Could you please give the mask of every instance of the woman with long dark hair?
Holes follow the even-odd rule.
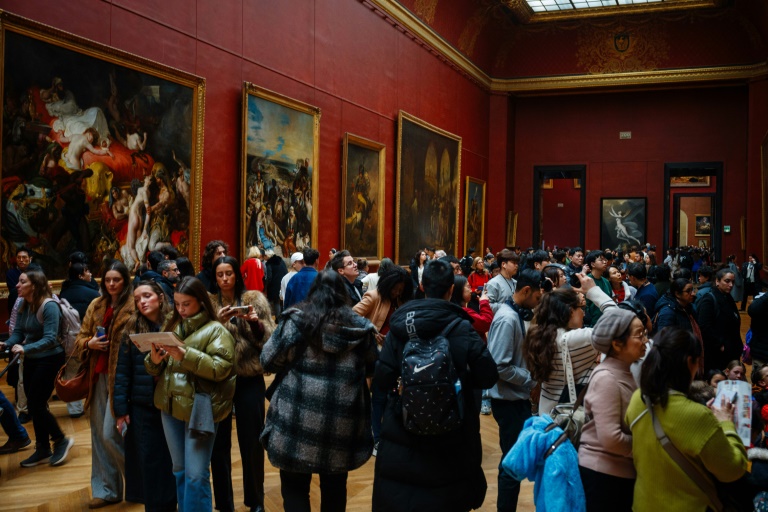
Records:
[[[570,364],[576,388],[575,393],[587,383],[595,365],[598,353],[591,345],[592,328],[583,328],[584,302],[578,291],[585,292],[587,299],[591,301],[602,311],[617,305],[595,283],[593,279],[577,273],[581,282],[581,289],[556,289],[549,293],[543,294],[539,305],[534,312],[534,318],[523,342],[523,353],[532,378],[540,383],[539,415],[549,414],[553,407],[560,402],[574,403],[577,398],[566,384],[566,369]]]
[[[111,405],[118,354],[123,332],[134,310],[133,285],[127,268],[121,261],[115,261],[104,268],[101,278],[101,297],[94,299],[88,308],[76,341],[83,363],[90,365],[91,385],[84,407],[90,409],[90,417],[92,452],[92,465],[91,484],[93,497],[88,508],[100,508],[123,500],[124,449],[122,437],[118,431]],[[140,502],[144,496],[130,496],[126,499]]]
[[[264,431],[261,437],[271,463],[280,470],[281,488],[285,511],[310,511],[309,488],[313,473],[320,473],[321,509],[328,512],[344,511],[346,507],[346,485],[348,472],[361,466],[370,458],[374,444],[371,432],[371,407],[366,377],[372,373],[378,355],[375,338],[376,330],[370,321],[355,314],[347,304],[348,293],[342,277],[336,272],[324,270],[318,274],[305,301],[285,311],[276,330],[263,348],[261,361],[265,371],[276,372],[281,379],[271,398]]]
[[[141,281],[134,290],[133,298],[135,309],[124,329],[119,349],[114,388],[113,406],[118,431],[125,432],[125,474],[126,496],[132,502],[131,497],[142,497],[146,511],[174,511],[177,505],[172,463],[164,435],[160,411],[154,405],[155,379],[146,372],[144,364],[145,355],[131,341],[129,334],[159,332],[171,311],[171,307],[160,285],[153,281]]]
[[[12,354],[24,357],[23,384],[27,399],[29,413],[32,419],[35,435],[35,450],[32,455],[19,463],[23,467],[31,467],[44,463],[50,463],[53,467],[64,463],[75,440],[66,436],[49,410],[47,404],[54,387],[54,380],[59,370],[64,364],[64,349],[60,343],[58,337],[61,312],[58,305],[52,300],[48,281],[42,270],[27,270],[20,274],[16,289],[19,298],[23,299],[14,329],[6,343],[0,345],[9,347]],[[50,448],[53,441],[53,452]]]
[[[211,240],[206,244],[201,263],[202,269],[196,276],[203,284],[209,292],[213,293],[215,285],[215,279],[212,268],[213,262],[229,253],[229,246],[223,240]]]
[[[637,474],[634,490],[633,510],[638,512],[666,510],[695,510],[715,509],[708,496],[668,454],[658,439],[654,424],[655,417],[669,441],[695,468],[714,489],[714,480],[732,483],[744,474],[748,462],[744,446],[734,427],[734,406],[727,400],[711,404],[710,409],[686,397],[699,367],[699,360],[702,356],[701,344],[690,332],[670,326],[659,333],[643,364],[639,389],[632,395],[625,418],[632,432],[632,453]]]
[[[353,311],[372,322],[377,331],[376,338],[378,349],[380,350],[389,331],[389,319],[394,312],[413,297],[412,281],[405,270],[398,266],[394,266],[380,275],[376,289],[366,292],[363,296],[362,300],[353,306]],[[374,439],[374,456],[376,455],[384,411],[386,405],[387,397],[385,393],[376,387],[372,387],[372,427]]]
[[[187,277],[180,282],[174,294],[175,312],[163,330],[174,332],[184,342],[183,346],[153,346],[143,362],[148,373],[159,378],[154,395],[154,404],[160,410],[166,440],[171,456],[176,484],[176,493],[180,512],[209,511],[213,509],[209,470],[215,435],[203,435],[189,428],[195,400],[206,402],[204,395],[209,398],[214,430],[230,414],[235,390],[235,373],[234,368],[235,352],[234,341],[228,330],[216,320],[216,315],[204,284],[196,278]]]
[[[701,332],[704,345],[704,372],[714,369],[723,369],[730,361],[740,358],[743,350],[740,327],[741,320],[737,306],[733,298],[730,294],[735,280],[735,274],[726,266],[715,274],[715,285],[710,293],[704,295],[697,305],[697,319]]]
[[[423,271],[428,258],[426,251],[422,250],[417,251],[417,252],[411,261],[410,268],[414,291],[416,299],[424,298],[424,293],[420,288]]]
[[[656,324],[655,328],[657,332],[665,327],[674,326],[684,329],[694,334],[698,340],[703,343],[701,330],[695,318],[695,311],[693,305],[695,298],[693,285],[689,279],[678,277],[671,281],[669,292],[662,296],[656,304]],[[701,375],[703,376],[703,365]]]
[[[264,426],[265,410],[265,391],[264,374],[260,361],[262,347],[275,328],[268,300],[262,292],[254,290],[248,292],[237,260],[229,255],[216,260],[212,267],[215,280],[215,292],[210,295],[212,305],[217,314],[217,318],[231,334],[235,342],[235,367],[236,379],[234,406],[237,411],[237,434],[243,469],[244,503],[252,510],[264,509],[264,450],[258,438]],[[232,413],[219,423],[211,461],[214,494],[217,509],[226,512],[235,510],[231,477],[231,445]]]
[[[479,334],[483,341],[487,343],[487,333],[493,318],[493,314],[486,291],[483,290],[479,300],[479,312],[469,307],[468,305],[472,297],[473,290],[468,280],[463,276],[459,275],[455,275],[453,292],[451,298],[451,302],[460,306],[468,313],[472,320],[472,326]]]

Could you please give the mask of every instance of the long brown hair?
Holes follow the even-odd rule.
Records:
[[[106,283],[105,278],[108,271],[117,271],[122,277],[124,285],[123,289],[118,296],[114,310],[115,315],[127,304],[129,300],[133,300],[133,286],[130,274],[125,264],[119,261],[114,261],[105,267],[101,275],[101,284],[102,300],[111,301],[110,295],[106,287]]]
[[[134,288],[137,289],[142,286],[147,286],[156,294],[161,302],[160,313],[160,324],[162,325],[171,312],[171,306],[160,285],[153,281],[143,280]],[[140,312],[137,306],[126,325],[134,329],[134,333],[143,333],[151,331],[151,322]],[[130,343],[130,339],[126,336],[122,341],[126,343]]]
[[[579,307],[579,297],[573,289],[566,289],[560,288],[548,293],[543,294],[541,301],[534,314],[534,318],[524,340],[522,348],[527,367],[533,379],[540,382],[544,382],[548,380],[553,370],[557,339],[557,329],[562,328],[567,329],[573,310]]]
[[[46,276],[42,270],[35,269],[22,272],[22,274],[26,275],[33,287],[33,292],[32,301],[28,303],[26,300],[22,303],[22,307],[27,307],[27,303],[35,312],[37,310],[44,299],[51,297],[50,287]]]
[[[212,305],[208,292],[205,286],[200,280],[195,277],[184,277],[177,286],[175,293],[194,297],[200,304],[202,309],[207,313],[210,320],[216,320],[217,316]],[[177,309],[174,309],[173,315],[164,328],[167,331],[173,331],[183,320]]]

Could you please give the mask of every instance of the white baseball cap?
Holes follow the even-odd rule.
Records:
[[[298,261],[303,261],[304,257],[302,252],[296,252],[292,254],[290,259],[291,263],[292,264]]]

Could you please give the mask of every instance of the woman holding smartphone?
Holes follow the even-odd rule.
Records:
[[[197,394],[209,395],[215,431],[220,422],[230,415],[235,388],[235,352],[234,341],[228,330],[216,320],[216,315],[204,284],[196,278],[186,277],[178,285],[174,294],[175,311],[164,330],[173,331],[184,342],[183,346],[153,346],[144,361],[147,372],[158,379],[154,394],[154,404],[160,410],[165,436],[172,459],[178,505],[181,512],[212,511],[212,502],[209,470],[215,435],[202,436],[191,429],[189,424]]]
[[[116,261],[105,267],[101,277],[101,296],[92,301],[81,324],[81,329],[76,339],[76,344],[84,364],[90,365],[91,385],[83,408],[90,409],[90,417],[92,452],[92,466],[91,483],[93,498],[89,504],[90,509],[99,508],[123,501],[124,448],[122,437],[119,432],[110,406],[114,386],[119,347],[123,331],[134,310],[133,289],[128,269],[122,262]],[[142,496],[127,496],[131,501],[142,500]]]
[[[263,511],[264,501],[264,449],[258,439],[264,427],[265,411],[265,384],[260,359],[262,347],[275,329],[268,300],[260,291],[247,291],[237,260],[229,255],[216,260],[212,265],[216,290],[210,297],[217,318],[227,329],[235,340],[235,366],[236,380],[234,405],[237,410],[237,432],[243,470],[244,504],[252,510]],[[219,423],[211,463],[216,508],[223,512],[235,512],[231,476],[231,444],[232,413]]]
[[[136,310],[130,318],[123,333],[119,349],[115,380],[113,405],[118,430],[123,435],[125,444],[125,465],[126,497],[130,502],[134,496],[142,497],[146,512],[174,511],[177,505],[172,463],[164,435],[160,411],[154,406],[153,399],[155,387],[154,377],[148,374],[144,366],[145,355],[131,341],[129,334],[159,332],[171,309],[162,289],[155,281],[141,281],[134,290],[133,298]]]

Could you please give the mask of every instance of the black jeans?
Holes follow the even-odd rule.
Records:
[[[491,399],[492,414],[498,425],[499,434],[502,453],[501,461],[518,439],[526,420],[532,416],[530,400],[516,400],[512,401],[495,399]],[[516,480],[502,469],[500,460],[499,466],[497,512],[512,512],[516,510],[520,488],[520,481]]]
[[[27,397],[28,409],[33,422],[37,449],[43,451],[50,451],[50,440],[58,441],[64,438],[64,434],[48,407],[48,401],[52,394],[54,387],[54,379],[65,362],[65,356],[63,352],[42,358],[25,358],[23,371],[24,389]]]
[[[264,449],[259,439],[264,426],[265,416],[265,383],[262,375],[251,377],[237,377],[234,399],[237,424],[237,433],[243,469],[244,504],[251,509],[264,504]],[[226,418],[219,423],[211,460],[213,487],[216,509],[225,512],[235,511],[231,475],[231,444],[232,413]]]
[[[631,512],[632,508],[635,479],[628,479],[610,475],[579,466],[580,474],[586,497],[586,511],[591,512]]]
[[[283,507],[286,512],[311,512],[309,493],[312,473],[296,473],[280,470],[281,488],[281,493],[284,502]],[[348,473],[323,474],[319,474],[321,493],[321,512],[344,512],[346,508],[346,488]]]

